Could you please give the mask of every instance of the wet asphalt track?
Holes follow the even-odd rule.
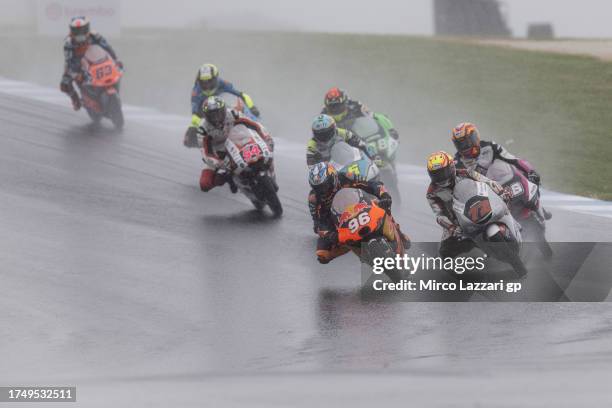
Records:
[[[259,216],[243,197],[231,195],[225,187],[203,195],[196,184],[200,168],[199,153],[182,148],[180,134],[132,123],[119,135],[108,128],[92,130],[85,115],[62,107],[0,94],[0,216],[2,221],[0,321],[1,385],[65,384],[78,386],[78,406],[338,406],[405,405],[407,400],[422,406],[484,406],[488,407],[571,406],[612,401],[607,385],[612,365],[612,309],[606,304],[502,303],[383,303],[362,301],[357,290],[360,279],[357,260],[348,256],[324,268],[313,259],[314,240],[305,202],[307,189],[302,150],[279,141],[278,173],[285,213],[281,221]],[[612,220],[558,211],[549,233],[551,240],[612,241]],[[438,240],[440,234],[426,205],[420,183],[409,180],[401,183],[405,191],[400,223],[416,241]]]

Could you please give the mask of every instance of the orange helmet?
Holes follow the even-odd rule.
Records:
[[[442,187],[450,187],[454,182],[456,174],[456,166],[453,157],[449,154],[443,151],[439,151],[430,155],[427,162],[427,170],[432,182],[436,185]]]
[[[480,139],[479,132],[475,125],[466,121],[465,123],[461,123],[451,130],[451,137],[452,141],[460,155],[465,158],[477,158],[480,153]]]

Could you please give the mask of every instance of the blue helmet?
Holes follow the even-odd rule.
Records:
[[[324,114],[320,114],[313,121],[312,126],[312,130],[315,141],[316,140],[323,143],[329,142],[337,133],[337,129],[335,120],[330,116]]]
[[[336,169],[330,164],[326,162],[320,162],[310,167],[309,172],[309,183],[313,190],[321,197],[328,197],[336,192],[340,185],[338,173]]]

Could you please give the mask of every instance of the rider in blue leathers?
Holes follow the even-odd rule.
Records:
[[[192,118],[190,126],[185,134],[184,143],[185,147],[198,147],[197,133],[197,129],[202,119],[202,107],[205,100],[211,96],[216,96],[225,93],[229,93],[241,98],[249,112],[256,118],[260,117],[260,112],[249,95],[236,89],[233,84],[220,78],[218,69],[215,65],[209,64],[204,64],[199,69],[197,75],[192,91],[191,100]]]

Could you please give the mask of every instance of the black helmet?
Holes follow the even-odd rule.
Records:
[[[78,16],[72,18],[70,24],[70,36],[75,44],[80,44],[84,43],[88,40],[90,33],[90,22],[88,18],[84,16]]]
[[[211,96],[204,101],[202,109],[206,120],[215,127],[219,127],[223,125],[226,117],[226,106],[224,101],[220,98],[213,96]]]

